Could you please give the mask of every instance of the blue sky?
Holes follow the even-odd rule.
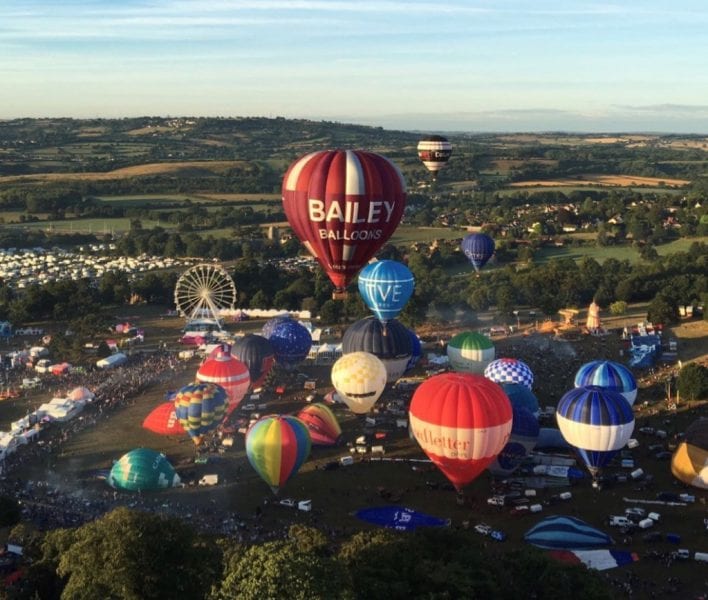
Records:
[[[510,131],[664,131],[708,133],[708,3],[703,0],[670,2],[649,0],[602,2],[531,0],[213,0],[0,0],[0,118],[53,116],[108,117],[155,115],[281,116],[336,120],[411,130]]]

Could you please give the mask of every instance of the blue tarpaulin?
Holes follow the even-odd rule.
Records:
[[[403,531],[411,531],[421,527],[439,527],[448,525],[449,521],[432,516],[407,508],[396,506],[383,506],[370,508],[359,510],[356,514],[357,518],[376,525]]]

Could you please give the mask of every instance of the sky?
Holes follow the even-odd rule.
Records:
[[[414,131],[539,131],[708,133],[708,3],[704,0],[629,0],[610,2],[565,0],[91,0],[0,0],[0,118],[39,117],[216,116],[259,116],[341,121]]]

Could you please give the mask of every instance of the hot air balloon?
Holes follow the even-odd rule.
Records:
[[[537,418],[526,408],[511,405],[513,415],[511,432],[509,440],[495,460],[489,467],[489,471],[496,476],[506,477],[517,469],[535,446],[539,436],[540,429]]]
[[[132,491],[147,491],[173,487],[180,483],[180,478],[173,467],[164,455],[148,448],[137,448],[123,455],[113,466],[107,479],[108,484],[114,488]]]
[[[521,407],[526,409],[530,412],[537,418],[540,414],[540,407],[538,399],[532,391],[526,385],[515,383],[502,383],[501,386],[513,406]]]
[[[301,420],[306,425],[309,430],[313,445],[329,446],[336,445],[342,433],[338,420],[332,411],[327,405],[320,403],[314,403],[305,407],[296,414],[297,418]]]
[[[161,404],[148,415],[143,422],[142,427],[158,434],[163,435],[184,434],[185,431],[177,417],[174,401],[169,401]]]
[[[283,205],[287,219],[295,234],[322,266],[335,287],[335,298],[343,297],[347,286],[394,232],[403,214],[406,200],[406,186],[402,175],[397,167],[385,157],[370,152],[355,150],[328,150],[308,154],[293,162],[284,176],[282,189]]]
[[[223,348],[217,348],[200,366],[196,374],[197,381],[219,384],[228,394],[228,405],[225,412],[227,416],[236,409],[248,390],[250,383],[250,376],[247,367],[227,350]]]
[[[184,429],[196,445],[200,444],[204,434],[216,428],[223,421],[228,400],[228,396],[225,390],[219,385],[212,383],[195,382],[187,385],[178,390],[174,401],[177,418]]]
[[[262,327],[261,332],[264,338],[268,339],[272,333],[276,325],[289,320],[293,320],[292,316],[287,313],[276,315],[276,316],[266,321]]]
[[[412,295],[415,283],[413,273],[404,264],[391,260],[380,260],[368,264],[360,273],[358,279],[358,289],[366,305],[383,324],[387,323],[391,319],[397,317]]]
[[[512,408],[509,400],[498,385],[479,375],[449,372],[430,377],[417,388],[413,395],[409,411],[411,431],[424,451],[459,491],[484,471],[494,460],[507,443],[512,427]]]
[[[632,408],[625,398],[617,392],[596,386],[584,386],[570,390],[560,399],[556,412],[557,423],[563,436],[570,445],[574,447],[594,478],[598,476],[601,470],[629,440],[634,429],[635,421]]]
[[[469,260],[477,273],[488,261],[494,253],[495,247],[494,240],[486,234],[478,233],[474,233],[466,236],[462,239],[461,247],[465,255]]]
[[[533,374],[529,366],[524,362],[515,358],[498,358],[489,363],[484,371],[484,376],[493,381],[500,384],[509,383],[520,384],[532,389],[534,378]]]
[[[244,363],[248,369],[252,387],[255,389],[262,387],[275,362],[275,357],[273,348],[270,342],[264,336],[253,334],[247,334],[242,337],[236,339],[231,348],[231,353]]]
[[[342,341],[342,349],[344,355],[354,352],[367,352],[374,355],[382,361],[386,369],[388,382],[393,383],[402,376],[412,355],[412,343],[408,329],[395,319],[390,320],[386,325],[385,329],[380,321],[373,317],[367,317],[354,323],[345,331]]]
[[[413,330],[409,329],[409,332],[412,344],[412,352],[411,357],[408,362],[406,366],[405,372],[407,372],[414,368],[420,359],[422,355],[422,348],[420,339],[416,333]]]
[[[438,172],[446,165],[452,153],[452,145],[445,137],[438,135],[432,135],[420,140],[417,147],[418,156],[425,166],[432,174],[434,180],[437,179]]]
[[[708,490],[708,418],[700,418],[686,429],[684,440],[679,445],[674,453],[671,463],[671,470],[673,475],[682,482],[704,490]]]
[[[489,363],[494,360],[495,354],[494,346],[491,340],[483,334],[476,332],[467,331],[455,335],[449,342],[447,348],[447,354],[450,364],[454,370],[461,372],[468,372],[478,374],[482,374]]]
[[[280,488],[298,471],[309,455],[311,447],[311,440],[308,428],[302,421],[292,416],[270,415],[261,418],[252,425],[247,432],[245,440],[247,457],[251,465],[265,482],[270,486],[272,491],[277,494]]]
[[[636,380],[630,370],[619,363],[607,360],[595,360],[584,364],[579,368],[575,376],[574,385],[578,387],[592,385],[599,386],[609,390],[618,392],[626,398],[630,405],[634,404],[637,394],[637,385]]]
[[[372,354],[365,352],[359,351],[343,355],[334,364],[331,371],[331,377],[332,383],[340,397],[355,414],[365,414],[371,409],[383,392],[386,384],[386,369],[382,361]]]
[[[312,338],[310,332],[300,323],[292,319],[288,319],[276,324],[273,328],[272,332],[268,340],[273,348],[276,362],[280,365],[287,369],[292,369],[306,358],[312,345]]]

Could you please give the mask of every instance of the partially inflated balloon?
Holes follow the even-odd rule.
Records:
[[[173,401],[169,401],[163,403],[153,410],[144,420],[142,426],[147,429],[155,433],[162,435],[184,434],[185,431],[176,415],[176,409]]]
[[[196,382],[182,387],[177,393],[174,400],[176,415],[184,429],[197,446],[201,443],[203,435],[216,428],[224,419],[226,407],[228,403],[228,395],[222,387],[213,383]]]
[[[412,295],[415,285],[413,273],[404,264],[390,260],[382,260],[370,263],[363,268],[358,278],[358,289],[366,305],[383,324],[398,316]]]
[[[383,392],[387,381],[387,374],[384,364],[375,356],[369,353],[360,351],[343,355],[334,363],[331,373],[331,379],[333,385],[342,399],[354,414],[365,414],[371,409]]]
[[[445,137],[437,135],[432,135],[420,140],[417,147],[418,156],[425,166],[432,174],[434,179],[436,179],[439,171],[446,165],[452,153],[452,145]]]
[[[492,238],[485,234],[480,233],[468,234],[462,241],[461,248],[477,272],[487,263],[494,253],[495,249],[495,244]]]
[[[525,408],[512,406],[513,417],[511,433],[509,440],[495,460],[489,467],[490,472],[497,476],[506,477],[515,471],[534,448],[539,436],[540,429],[537,418]]]
[[[311,440],[308,428],[304,423],[295,417],[289,416],[270,415],[262,418],[255,422],[246,433],[246,452],[249,462],[259,475],[271,488],[273,492],[277,494],[279,490],[292,476],[296,474],[309,455],[311,447]]]
[[[424,451],[459,491],[465,485],[471,482],[488,467],[507,443],[512,427],[512,408],[508,399],[498,385],[479,375],[447,372],[427,379],[414,392],[409,411],[411,431]]]
[[[708,418],[701,418],[693,423],[686,431],[684,439],[679,445],[674,453],[671,463],[671,471],[674,476],[684,483],[708,491]]]
[[[406,187],[402,174],[392,162],[380,155],[360,150],[326,150],[305,155],[291,164],[283,179],[282,193],[284,210],[289,223],[295,234],[324,269],[338,292],[343,292],[349,283],[393,233],[402,217],[406,200]]]
[[[132,491],[149,491],[173,487],[179,484],[180,478],[174,468],[163,454],[147,448],[137,448],[123,455],[113,466],[107,479],[110,487]]]
[[[327,405],[320,403],[315,403],[307,406],[300,410],[296,416],[308,427],[311,437],[313,445],[331,446],[336,444],[340,437],[342,432],[338,420],[332,411]]]

